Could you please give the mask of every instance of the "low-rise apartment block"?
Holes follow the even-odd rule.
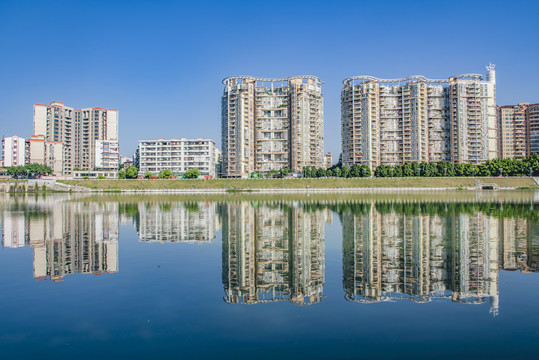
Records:
[[[495,79],[494,65],[488,65],[485,81],[480,74],[466,74],[454,76],[447,79],[430,79],[419,75],[396,79],[381,79],[370,76],[358,76],[345,79],[341,93],[342,145],[343,164],[349,167],[356,163],[367,165],[373,170],[380,164],[391,165],[425,161],[434,162],[443,161],[479,163],[498,157],[498,132],[496,114]]]
[[[182,176],[187,170],[195,168],[199,170],[200,175],[212,178],[216,177],[216,167],[219,154],[217,149],[213,140],[201,138],[197,139],[174,138],[169,140],[162,139],[154,140],[140,140],[138,150],[139,176],[145,176],[146,172],[151,172],[155,177],[163,170],[170,170],[174,176]]]
[[[118,170],[120,164],[120,160],[119,147],[118,141],[100,140],[96,140],[95,153],[95,168],[97,169]]]
[[[44,135],[33,135],[28,139],[26,141],[26,164],[36,163],[43,164],[50,167],[54,175],[61,175],[64,169],[63,164],[64,147],[62,141],[47,141]]]
[[[17,136],[12,136],[10,137],[4,137],[2,140],[2,153],[3,157],[2,164],[4,167],[19,166],[25,166],[25,139]]]

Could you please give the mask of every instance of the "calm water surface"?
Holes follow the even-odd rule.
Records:
[[[229,195],[199,196],[83,196],[71,195],[5,196],[0,198],[0,216],[3,246],[0,250],[0,353],[2,359],[188,358],[484,358],[536,358],[539,346],[539,191],[479,192],[457,191],[445,193],[373,194],[368,195],[266,196]]]

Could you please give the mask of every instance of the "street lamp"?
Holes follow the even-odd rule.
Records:
[[[443,176],[447,177],[447,168],[444,168],[444,173],[445,175]]]
[[[530,177],[532,177],[532,167],[529,168],[530,172]]]

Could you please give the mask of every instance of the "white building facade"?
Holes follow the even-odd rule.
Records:
[[[175,138],[168,140],[163,139],[153,140],[140,140],[138,150],[139,176],[144,176],[150,171],[155,177],[163,170],[170,170],[173,176],[182,176],[187,170],[195,168],[199,170],[201,176],[216,178],[216,167],[219,155],[216,150],[216,146],[214,140],[200,138],[196,139]]]
[[[95,168],[99,169],[118,170],[120,163],[119,145],[118,141],[114,140],[96,140],[95,153]]]
[[[25,139],[17,136],[12,136],[10,137],[4,137],[2,141],[3,163],[3,167],[20,166],[25,166]]]

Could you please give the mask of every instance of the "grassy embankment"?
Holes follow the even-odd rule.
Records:
[[[512,187],[516,188],[537,186],[531,178],[522,177],[490,178],[441,178],[356,178],[312,179],[308,178],[296,179],[243,179],[183,180],[66,180],[61,182],[70,185],[75,185],[102,190],[115,190],[130,189],[139,190],[152,189],[156,190],[179,189],[227,189],[232,191],[237,190],[262,189],[287,189],[320,188],[329,189],[352,188],[461,188],[472,187],[479,184],[493,184],[503,187]]]

